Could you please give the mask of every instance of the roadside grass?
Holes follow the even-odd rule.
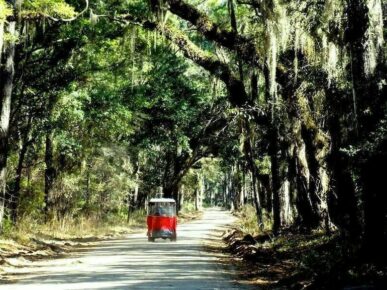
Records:
[[[239,231],[240,230],[245,234],[249,234],[253,236],[260,234],[267,231],[271,228],[271,222],[266,213],[264,211],[263,216],[263,224],[259,229],[257,218],[255,211],[255,209],[252,205],[248,204],[247,204],[237,211],[233,212],[238,218],[237,224],[238,226]]]
[[[100,240],[115,238],[139,230],[146,230],[146,213],[145,209],[140,209],[132,212],[128,218],[126,213],[118,214],[111,214],[102,219],[95,215],[81,215],[77,217],[66,216],[60,220],[56,219],[52,219],[45,223],[42,218],[30,216],[24,216],[17,225],[12,225],[7,219],[4,224],[3,231],[0,236],[0,266],[2,260],[8,257],[28,256],[33,258],[35,254],[39,256],[54,256],[59,253],[64,253],[72,250],[73,247],[82,244],[96,242]],[[200,218],[202,213],[195,210],[193,203],[185,203],[179,215],[178,219],[180,223]]]
[[[48,222],[43,222],[44,219],[25,216],[21,220],[15,227],[7,220],[4,224],[3,231],[0,237],[0,281],[12,281],[13,277],[7,274],[17,268],[25,266],[35,260],[57,258],[78,250],[81,251],[95,246],[99,241],[104,240],[118,238],[135,231],[144,231],[144,242],[146,239],[146,211],[143,209],[134,211],[130,214],[129,220],[126,213],[118,214],[111,214],[102,219],[97,216],[88,215],[90,216],[81,215],[77,217],[65,217],[60,220],[54,218]],[[194,204],[185,204],[178,217],[179,223],[181,223],[200,218],[202,213],[195,210]]]
[[[106,219],[101,219],[96,216],[82,216],[74,218],[67,216],[60,220],[56,219],[53,219],[45,223],[38,219],[35,219],[31,217],[25,217],[15,226],[9,226],[5,228],[1,237],[3,239],[12,239],[22,244],[29,241],[29,239],[42,237],[60,240],[63,239],[78,239],[92,236],[97,238],[105,236],[112,236],[131,232],[134,229],[145,227],[145,220],[146,214],[144,210],[137,210],[131,214],[129,220],[123,216],[113,216],[113,215]]]
[[[116,238],[140,229],[144,231],[144,240],[145,238],[146,216],[145,209],[132,212],[128,221],[126,215],[111,215],[107,218],[101,219],[96,216],[82,216],[75,218],[65,217],[60,220],[54,219],[45,223],[40,218],[24,217],[15,227],[7,220],[0,236],[0,281],[12,281],[14,276],[6,274],[17,268],[28,265],[33,261],[43,259],[49,259],[61,257],[71,252],[85,249],[93,247],[99,241],[109,239]]]
[[[22,261],[56,257],[64,254],[70,252],[80,246],[92,246],[93,243],[100,240],[118,237],[132,232],[141,229],[145,231],[146,221],[146,214],[144,210],[137,210],[131,214],[128,221],[125,215],[117,216],[112,215],[108,218],[103,220],[95,216],[82,216],[75,218],[65,217],[60,220],[54,219],[44,223],[41,219],[25,216],[15,227],[7,221],[0,236],[0,275],[6,267],[18,265]]]

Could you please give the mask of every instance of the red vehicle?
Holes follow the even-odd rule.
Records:
[[[172,241],[176,241],[177,238],[176,233],[177,218],[176,217],[176,203],[174,199],[166,198],[154,198],[149,201],[148,206],[148,211],[147,222],[148,230],[147,234],[149,242],[154,242],[156,238],[161,238],[166,239],[168,238]]]

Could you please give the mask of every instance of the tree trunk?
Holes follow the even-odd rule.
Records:
[[[270,134],[270,148],[271,170],[272,183],[273,203],[272,205],[273,209],[273,226],[272,230],[275,235],[278,234],[281,224],[280,211],[281,213],[280,200],[280,194],[281,182],[280,175],[279,160],[278,153],[279,149],[278,142],[278,128],[275,127],[270,130],[269,136]]]
[[[90,169],[91,171],[91,166],[88,164],[86,164],[86,171],[87,169],[86,176],[86,190],[85,199],[86,199],[85,203],[85,207],[87,211],[89,211],[91,195],[90,188],[91,178]]]
[[[328,181],[329,179],[326,170],[326,157],[329,151],[330,141],[328,137],[320,128],[310,108],[313,107],[313,103],[300,93],[295,92],[296,88],[291,86],[287,90],[288,113],[290,118],[292,138],[291,143],[287,149],[289,157],[287,158],[288,166],[288,171],[287,175],[289,179],[289,192],[295,199],[297,211],[297,217],[295,220],[300,228],[307,231],[317,228],[329,228],[330,224],[327,201]]]
[[[0,23],[0,62],[1,64],[3,50],[4,38],[4,29],[5,23],[6,22],[2,21]]]
[[[264,174],[259,174],[259,186],[260,190],[258,192],[261,203],[261,207],[267,212],[265,213],[270,213],[272,210],[272,198],[271,179],[269,174],[262,175]]]
[[[203,208],[203,201],[205,196],[204,181],[204,177],[202,177],[201,185],[198,198],[199,210],[202,210]]]
[[[310,185],[310,174],[308,164],[306,160],[305,145],[301,139],[302,144],[296,144],[294,154],[295,162],[293,163],[295,166],[296,176],[297,194],[296,203],[298,214],[298,225],[304,230],[308,232],[312,229],[316,227],[318,223],[318,216],[315,210],[313,201],[310,195],[309,187]]]
[[[8,151],[8,136],[11,106],[11,98],[13,89],[14,69],[15,44],[14,40],[11,40],[5,44],[5,51],[1,60],[0,75],[0,231],[2,227],[5,210],[4,206],[6,197],[6,175]],[[16,21],[10,21],[6,26],[6,32],[10,34],[12,38],[16,36]]]
[[[195,211],[199,211],[199,190],[197,189],[195,189],[194,194],[194,201]]]
[[[258,183],[257,178],[259,174],[257,167],[254,160],[254,155],[251,134],[251,129],[246,118],[243,123],[245,126],[245,132],[246,138],[244,146],[245,154],[246,159],[248,167],[250,170],[252,178],[252,182],[253,200],[256,212],[257,220],[258,224],[258,228],[262,229],[263,222],[262,211],[262,206],[259,194],[258,193]]]
[[[202,175],[201,174],[197,174],[198,188],[195,189],[195,210],[199,211],[202,210],[202,202],[204,195],[204,179]]]
[[[232,187],[233,189],[232,180],[232,168],[226,173],[225,188],[225,193],[227,200],[227,205],[232,212],[234,209],[232,199]]]
[[[329,193],[329,207],[332,219],[339,228],[346,242],[348,242],[355,251],[359,244],[362,230],[360,218],[361,214],[359,206],[360,202],[353,174],[354,162],[351,157],[342,152],[342,148],[348,148],[349,145],[356,144],[359,139],[357,124],[357,112],[352,111],[351,107],[345,97],[338,95],[336,91],[330,88],[326,90],[327,102],[330,108],[334,108],[328,122],[329,130],[331,138],[331,151],[327,159],[327,163],[331,173],[331,190]],[[368,10],[364,0],[348,0],[346,3],[347,25],[345,37],[349,50],[351,58],[351,63],[348,74],[351,78],[353,89],[353,100],[365,98],[368,93],[366,88],[368,81],[365,76],[364,69],[365,36],[368,26]],[[344,123],[343,116],[353,116],[353,122]]]
[[[46,166],[45,173],[45,186],[44,190],[45,196],[44,195],[45,204],[44,211],[46,220],[49,219],[50,213],[52,209],[51,193],[52,187],[53,189],[54,182],[57,176],[57,171],[54,165],[53,158],[53,133],[50,129],[46,134],[45,149],[45,162]]]
[[[164,188],[164,193],[163,197],[166,198],[173,198],[176,202],[176,208],[177,214],[180,210],[179,197],[179,185],[177,184],[170,184]]]
[[[258,189],[259,185],[258,184],[257,179],[254,173],[252,171],[251,174],[252,178],[252,182],[253,200],[256,212],[258,227],[261,231],[263,229],[263,225],[262,210],[261,203],[259,198]]]
[[[128,210],[127,219],[129,222],[130,215],[134,210],[138,208],[139,187],[140,183],[140,165],[139,154],[137,154],[135,163],[136,165],[134,169],[135,171],[134,178],[135,176],[135,184],[133,192],[129,192],[128,194],[127,203]]]
[[[352,241],[354,245],[359,241],[361,234],[360,215],[359,211],[356,191],[354,181],[352,175],[350,162],[347,157],[340,150],[344,144],[341,137],[339,116],[335,115],[330,118],[329,123],[331,139],[332,140],[331,151],[327,159],[327,163],[331,173],[332,177],[330,181],[330,186],[331,190],[328,194],[328,199],[330,206],[330,215],[335,223],[339,228],[346,241]]]
[[[139,181],[140,183],[139,175],[140,174],[136,173],[136,182],[133,194],[132,204],[133,202],[133,208],[138,208],[138,203],[139,187]]]
[[[54,150],[53,146],[54,130],[52,123],[52,118],[54,107],[58,100],[58,96],[53,92],[49,97],[47,105],[47,128],[45,144],[45,163],[46,167],[45,174],[45,190],[44,188],[45,196],[45,204],[44,211],[46,220],[49,216],[50,212],[52,209],[52,204],[50,195],[56,178],[58,174],[57,170],[54,165],[53,154],[53,150]]]
[[[362,206],[364,220],[362,246],[363,259],[383,262],[386,256],[386,208],[385,172],[379,168],[385,168],[387,143],[386,133],[378,133],[378,138],[372,137],[372,133],[377,131],[378,126],[384,126],[380,121],[385,119],[386,93],[386,85],[382,86],[383,90],[378,88],[385,78],[386,72],[385,58],[381,57],[375,72],[370,75],[366,75],[366,67],[367,29],[370,27],[367,0],[347,0],[347,7],[348,25],[346,39],[350,50],[351,60],[350,72],[352,84],[353,119],[356,126],[351,133],[351,144],[361,144],[363,148],[368,142],[372,143],[372,149],[362,148],[363,152],[354,162],[356,167],[360,168],[358,180],[362,189],[361,194],[355,195],[355,201]],[[348,228],[350,237],[357,241],[356,236],[359,230],[357,226],[352,234],[353,228]],[[347,162],[342,165],[344,173],[350,172],[347,166],[354,163]]]
[[[11,194],[13,197],[13,201],[11,204],[11,217],[13,224],[16,224],[18,216],[18,209],[20,197],[21,181],[23,167],[24,161],[28,148],[31,143],[31,140],[29,140],[29,136],[31,130],[32,118],[31,114],[28,118],[26,127],[24,130],[22,139],[20,141],[20,148],[18,162],[16,169],[16,175],[11,192]]]
[[[294,224],[294,209],[293,207],[295,199],[293,197],[289,177],[289,172],[291,164],[289,161],[289,149],[287,145],[282,147],[281,151],[284,161],[282,166],[283,168],[281,176],[282,180],[283,180],[281,188],[281,196],[280,194],[281,200],[280,199],[281,206],[281,227],[288,227]]]
[[[316,215],[316,221],[313,227],[325,228],[328,233],[331,228],[331,222],[328,211],[328,204],[327,197],[329,178],[326,169],[326,158],[329,148],[329,141],[321,132],[317,132],[318,128],[308,128],[304,125],[302,125],[301,134],[305,144],[305,151],[309,169],[310,176],[309,183],[309,193],[311,198],[313,209]],[[317,140],[324,140],[322,141],[315,141]]]
[[[184,185],[181,185],[178,195],[178,201],[179,209],[182,209],[184,204],[185,190],[185,189]]]
[[[238,162],[234,167],[232,175],[233,184],[232,197],[233,209],[238,210],[240,209],[240,198],[242,187],[242,182],[240,176],[240,166]],[[211,192],[211,197],[212,195],[212,190]]]
[[[309,232],[311,229],[316,228],[319,223],[319,217],[316,208],[315,200],[312,198],[310,189],[311,177],[306,151],[306,146],[301,134],[302,122],[297,118],[293,118],[292,123],[293,124],[292,129],[295,142],[292,147],[294,152],[291,152],[292,158],[290,166],[294,167],[290,170],[295,173],[296,191],[297,189],[296,202],[298,216],[296,220],[298,226],[303,230]]]
[[[245,199],[247,195],[246,190],[247,190],[246,183],[246,170],[245,166],[243,166],[242,171],[242,177],[241,190],[239,198],[239,206],[242,207],[243,207],[245,203]]]

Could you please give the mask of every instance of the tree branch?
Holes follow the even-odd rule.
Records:
[[[232,105],[240,107],[247,103],[248,97],[243,83],[233,74],[228,65],[216,59],[210,54],[203,51],[190,41],[187,36],[182,33],[172,26],[166,25],[163,27],[157,26],[158,30],[162,32],[164,36],[178,46],[186,57],[190,59],[223,81],[225,84],[229,93],[229,100]]]
[[[227,88],[229,95],[229,100],[232,105],[239,107],[241,107],[248,102],[248,97],[243,82],[236,77],[231,70],[228,65],[215,58],[209,53],[202,50],[193,43],[189,39],[186,35],[171,25],[166,24],[164,25],[160,23],[137,18],[131,15],[123,15],[119,17],[115,17],[115,20],[120,21],[126,21],[136,25],[139,25],[144,28],[150,30],[157,30],[166,38],[179,47],[179,48],[185,56],[224,82]]]
[[[216,42],[222,46],[237,52],[243,60],[249,63],[258,64],[258,65],[263,64],[263,60],[258,53],[253,39],[247,37],[239,34],[235,31],[231,31],[220,28],[217,24],[213,22],[204,14],[194,7],[181,0],[165,0],[169,5],[168,9],[173,13],[185,20],[196,26],[197,30],[208,39]]]

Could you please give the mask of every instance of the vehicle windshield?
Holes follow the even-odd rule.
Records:
[[[149,203],[149,207],[148,212],[149,215],[162,216],[175,216],[176,214],[175,205],[174,203],[164,202],[158,202],[156,203]]]

